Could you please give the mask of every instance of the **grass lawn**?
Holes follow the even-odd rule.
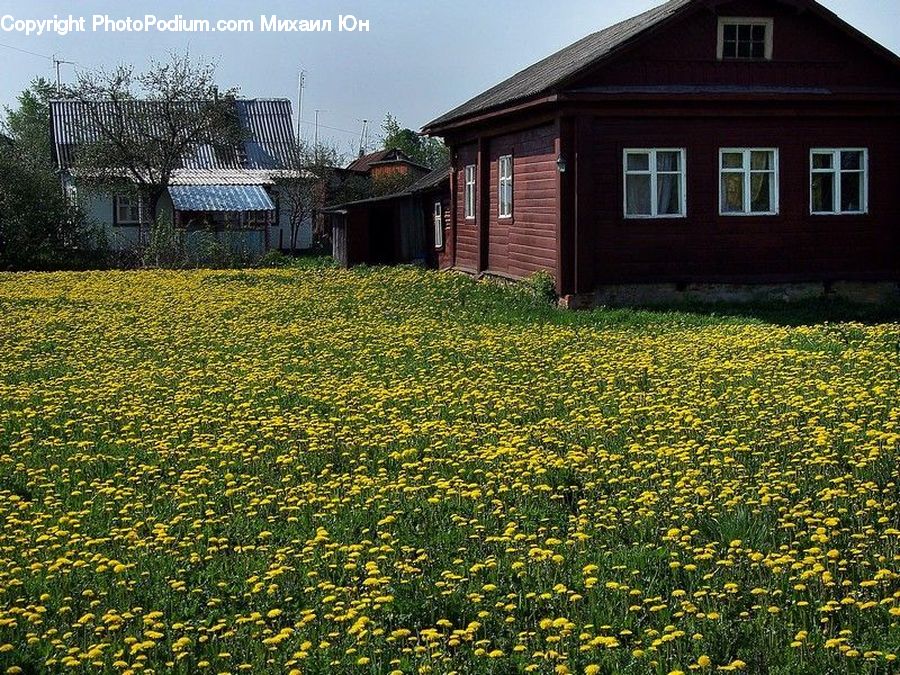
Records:
[[[900,673],[900,313],[823,305],[659,313],[634,311],[560,312],[532,301],[520,290],[412,269],[343,271],[315,268],[250,272],[163,272],[0,275],[0,673],[623,673],[722,672],[798,674]]]

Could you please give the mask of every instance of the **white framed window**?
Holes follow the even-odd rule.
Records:
[[[513,214],[513,159],[512,155],[500,156],[498,161],[499,209],[499,218],[511,218]]]
[[[811,175],[810,181],[811,197],[811,215],[822,215],[864,214],[868,212],[868,150],[864,148],[840,148],[836,149],[812,149],[810,157]]]
[[[625,149],[624,154],[624,214],[626,218],[682,218],[686,216],[686,178],[685,157],[686,153],[684,149]]]
[[[773,38],[774,20],[770,18],[736,17],[720,17],[718,27],[718,51],[717,56],[719,60],[772,60],[774,43]]]
[[[435,249],[443,249],[444,245],[444,228],[442,202],[437,200],[434,205],[434,217],[433,215],[434,233]]]
[[[720,215],[731,216],[777,215],[779,211],[779,189],[778,150],[771,148],[720,148]]]
[[[474,220],[476,216],[476,180],[477,166],[473,164],[465,167],[465,219],[470,220]]]
[[[140,225],[143,221],[143,213],[142,202],[137,196],[120,194],[115,196],[115,223],[118,225]]]

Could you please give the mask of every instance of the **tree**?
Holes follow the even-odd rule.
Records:
[[[290,251],[297,251],[299,233],[305,222],[315,223],[318,212],[328,204],[335,190],[336,168],[340,161],[340,156],[336,149],[322,144],[317,147],[298,143],[291,154],[291,164],[282,171],[278,172],[275,180],[279,195],[288,208],[290,231]]]
[[[146,72],[137,74],[132,66],[120,66],[109,72],[103,70],[81,74],[71,94],[83,105],[84,116],[79,129],[74,130],[83,139],[76,152],[75,169],[79,182],[109,191],[133,189],[146,202],[151,220],[155,222],[158,202],[170,185],[174,172],[182,167],[184,158],[195,154],[199,148],[210,147],[217,155],[239,165],[238,147],[243,143],[243,134],[234,103],[237,91],[229,90],[220,94],[215,79],[215,65],[194,61],[186,54],[172,56],[168,62],[153,62]]]
[[[50,135],[50,100],[56,96],[55,88],[45,79],[36,79],[18,98],[18,107],[5,109],[3,127],[8,138],[0,147],[0,265],[5,268],[24,269],[70,267],[83,255],[101,246],[93,231],[66,197],[54,165]]]
[[[408,128],[402,128],[399,122],[393,115],[388,113],[382,125],[383,136],[382,141],[384,149],[396,149],[402,151],[415,161],[433,169],[437,168],[449,159],[449,153],[443,142],[438,139],[423,136]]]

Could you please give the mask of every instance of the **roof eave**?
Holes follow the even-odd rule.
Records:
[[[468,126],[495,119],[506,115],[524,111],[544,105],[558,102],[560,98],[557,93],[546,93],[530,100],[524,100],[517,103],[513,102],[481,112],[450,119],[443,122],[434,121],[423,127],[422,133],[431,136],[440,136],[449,131],[453,131]]]

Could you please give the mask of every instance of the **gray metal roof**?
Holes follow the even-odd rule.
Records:
[[[586,37],[529,67],[424,126],[426,130],[443,125],[456,120],[532,97],[551,90],[650,28],[668,19],[689,5],[695,0],[670,0],[664,4]]]
[[[449,181],[450,175],[450,163],[449,160],[442,163],[437,167],[407,188],[405,192],[412,193],[417,193],[429,191],[438,188],[445,180]]]
[[[243,152],[231,151],[226,152],[210,146],[197,147],[192,155],[182,158],[183,169],[204,170],[276,169],[289,166],[294,144],[291,103],[288,99],[238,99],[235,103],[238,120],[246,135]],[[51,101],[51,110],[53,143],[58,166],[63,169],[72,167],[75,150],[79,144],[89,142],[97,135],[89,126],[96,104],[77,100]],[[128,102],[121,107],[126,111],[134,110],[134,119],[147,120],[147,107],[157,105],[153,102],[136,100]],[[98,114],[112,116],[116,115],[116,108],[110,103],[100,102]]]

